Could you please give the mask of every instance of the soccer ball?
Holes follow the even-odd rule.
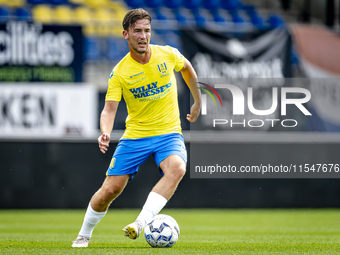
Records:
[[[144,229],[144,235],[146,240],[150,246],[160,248],[168,248],[173,246],[177,241],[179,237],[180,231],[179,227],[175,219],[168,215],[160,214],[152,219],[146,226]]]

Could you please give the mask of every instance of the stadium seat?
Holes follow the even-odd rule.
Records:
[[[232,20],[233,22],[238,24],[240,23],[244,23],[244,19],[238,14],[238,10],[236,9],[231,9],[233,10],[229,10],[230,16],[231,14]]]
[[[114,26],[118,26],[121,24],[117,18],[116,19],[115,11],[108,7],[99,7],[94,9],[95,18],[97,23],[97,25],[96,25],[98,29],[97,31],[97,35],[101,37],[106,37],[112,34],[112,31],[111,31]]]
[[[125,15],[129,9],[125,3],[126,2],[110,1],[109,5],[108,6],[112,8],[115,12],[115,14],[116,18],[122,21]]]
[[[9,8],[4,7],[0,7],[0,22],[5,22],[9,20],[11,15],[10,10]]]
[[[94,37],[98,35],[98,31],[97,27],[98,25],[94,22],[95,18],[95,14],[92,8],[90,8],[86,6],[81,6],[73,9],[74,17],[73,22],[76,24],[82,25],[83,29],[83,34],[87,37]]]
[[[115,18],[119,20],[121,24],[121,22],[122,22],[124,18],[126,13],[127,13],[128,10],[124,11],[125,10],[115,10]]]
[[[33,5],[45,4],[47,2],[44,0],[27,0],[27,3]]]
[[[271,15],[268,20],[269,23],[272,28],[276,28],[284,24],[284,22],[282,18],[280,16],[276,15]]]
[[[108,37],[106,40],[107,47],[106,56],[108,60],[112,61],[119,60],[121,58],[121,54],[119,50],[118,45],[117,38],[115,37]]]
[[[201,7],[201,0],[183,0],[183,6],[189,9],[196,9],[200,7]]]
[[[221,7],[227,10],[233,10],[241,7],[242,5],[242,3],[238,0],[222,0],[221,3]]]
[[[92,9],[86,6],[81,6],[74,9],[74,18],[76,23],[83,25],[89,24],[94,17],[94,13],[93,13]]]
[[[102,23],[107,23],[111,21],[113,16],[114,16],[114,12],[109,8],[105,7],[99,7],[94,9],[95,13],[95,18],[99,20]]]
[[[111,3],[110,2],[109,0],[86,0],[85,2],[88,6],[97,7],[103,6],[101,7],[107,6]]]
[[[36,5],[32,10],[33,16],[33,20],[44,24],[49,24],[53,23],[53,17],[52,19],[54,13],[53,9],[50,6],[46,5]]]
[[[187,19],[186,15],[185,15],[181,12],[181,8],[173,8],[172,11],[174,14],[176,19],[180,25],[185,25],[187,21]]]
[[[207,8],[205,9],[211,10],[216,9],[220,7],[220,0],[202,0],[202,7]]]
[[[251,5],[243,5],[242,8],[249,16],[250,17],[257,16],[257,14],[255,6]]]
[[[109,36],[118,37],[118,38],[122,37],[122,33],[123,29],[120,21],[119,19],[119,27],[118,25],[116,26],[112,26],[110,29],[110,31],[111,35]]]
[[[210,11],[213,16],[213,20],[216,22],[223,22],[227,21],[219,14],[219,9],[217,8],[215,9],[213,9]]]
[[[154,44],[159,45],[163,45],[167,44],[165,42],[166,30],[153,30],[153,34],[151,39],[151,43]]]
[[[3,2],[8,6],[13,8],[24,7],[26,4],[26,0],[10,0],[8,1],[9,0]],[[2,4],[1,2],[0,4]]]
[[[68,0],[68,2],[72,5],[85,5],[86,4],[86,0]]]
[[[57,23],[62,24],[73,24],[74,22],[74,14],[72,9],[67,5],[60,5],[55,7],[55,19]]]
[[[129,7],[134,8],[139,8],[144,6],[144,4],[143,0],[125,0],[126,3]]]
[[[156,16],[156,19],[159,20],[167,20],[167,16],[160,10],[162,9],[155,7],[157,8],[153,8],[155,9],[153,10]]]
[[[143,1],[145,5],[146,6],[150,8],[155,8],[160,7],[163,3],[163,1],[161,0],[145,0]]]
[[[174,17],[176,17],[176,20],[180,23],[178,24],[184,25],[185,24],[187,20],[186,17],[180,14],[178,14]]]
[[[30,9],[25,7],[21,8],[19,8],[15,10],[15,14],[18,20],[25,21],[31,21],[32,19],[32,14]]]
[[[107,49],[105,53],[107,59],[111,61],[117,61],[124,57],[129,51],[128,45],[125,39],[116,37],[108,37],[106,41],[107,41]]]
[[[99,32],[98,29],[98,25],[94,24],[90,22],[91,23],[86,24],[82,24],[82,29],[84,36],[88,37],[97,36],[98,36]]]
[[[197,27],[204,27],[205,23],[206,25],[206,20],[203,16],[199,15],[195,15],[195,19]]]
[[[251,21],[254,27],[259,28],[257,29],[261,29],[265,28],[264,22],[262,18],[256,15],[255,15],[251,17]]]
[[[163,5],[167,7],[172,9],[177,8],[182,6],[182,1],[180,0],[163,0]]]
[[[162,37],[164,37],[167,33],[168,31],[165,29],[153,29],[153,31],[154,35],[158,35]]]
[[[204,26],[206,22],[206,18],[201,15],[200,10],[201,9],[196,8],[198,9],[193,9],[192,12],[194,16],[194,18],[196,22],[197,27],[202,27]]]
[[[68,0],[47,0],[47,3],[53,5],[66,5],[68,4]]]
[[[206,20],[201,14],[199,9],[201,6],[201,0],[183,0],[182,4],[183,4],[184,7],[190,10],[193,15],[197,26],[200,27],[204,26]]]
[[[101,60],[101,55],[100,38],[96,37],[92,36],[94,37],[84,37],[84,52],[83,52],[85,60],[90,61],[96,61]]]
[[[164,40],[166,45],[169,45],[176,48],[181,52],[182,50],[182,44],[180,35],[173,31],[167,31],[166,35],[164,36]]]

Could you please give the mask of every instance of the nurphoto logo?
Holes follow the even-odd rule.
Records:
[[[196,82],[198,83],[205,86],[211,90],[216,95],[220,102],[221,106],[223,106],[222,103],[222,101],[219,95],[215,89],[211,86],[207,84],[200,82]],[[202,115],[206,115],[207,105],[206,95],[202,95]],[[207,93],[213,100],[215,104],[216,105],[217,105],[216,101],[214,97],[209,91],[209,90],[199,87],[197,87],[201,90]]]
[[[223,107],[221,96],[219,94],[215,89],[226,89],[231,93],[232,99],[232,116],[245,116],[245,105],[247,105],[249,112],[258,116],[267,116],[272,114],[278,110],[278,106],[280,102],[280,116],[287,116],[287,105],[294,105],[306,116],[310,116],[312,115],[303,104],[309,102],[311,98],[311,94],[310,91],[304,88],[294,87],[271,87],[271,106],[266,109],[256,109],[254,105],[253,88],[248,86],[246,89],[246,97],[243,91],[238,86],[230,84],[215,84],[214,87],[205,83],[199,82],[198,83],[210,89],[217,97],[220,102],[221,107]],[[235,122],[235,120],[231,119],[222,118],[223,116],[220,118],[214,118],[212,123],[213,127],[220,125],[224,125],[229,124],[231,128],[236,125],[239,127],[251,127],[249,128],[262,127],[267,122],[271,123],[272,128],[276,122],[280,122],[283,127],[295,127],[299,123],[294,119],[284,119],[282,120],[274,118],[269,118],[267,119],[262,117],[257,119],[252,119]],[[201,115],[207,115],[207,95],[202,93],[202,100]],[[213,100],[216,106],[217,104],[215,98],[209,90],[199,87],[199,89],[207,93]],[[287,96],[294,94],[294,98]],[[279,97],[279,89],[281,93]]]

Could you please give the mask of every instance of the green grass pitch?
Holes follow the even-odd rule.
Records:
[[[340,209],[334,209],[230,209],[168,209],[161,212],[173,216],[179,224],[181,231],[178,243],[173,247],[168,249],[156,248],[151,248],[146,242],[143,235],[136,240],[131,240],[123,236],[122,228],[136,219],[139,210],[110,209],[107,214],[94,231],[92,239],[92,245],[87,248],[71,248],[72,241],[76,237],[82,222],[85,210],[0,210],[0,254],[125,254],[278,254],[340,254]]]

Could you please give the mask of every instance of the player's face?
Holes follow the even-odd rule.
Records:
[[[149,44],[151,35],[151,25],[149,20],[147,19],[142,19],[136,21],[133,26],[130,26],[129,30],[125,33],[124,37],[128,40],[130,47],[136,52],[142,54],[146,52],[149,48]]]

